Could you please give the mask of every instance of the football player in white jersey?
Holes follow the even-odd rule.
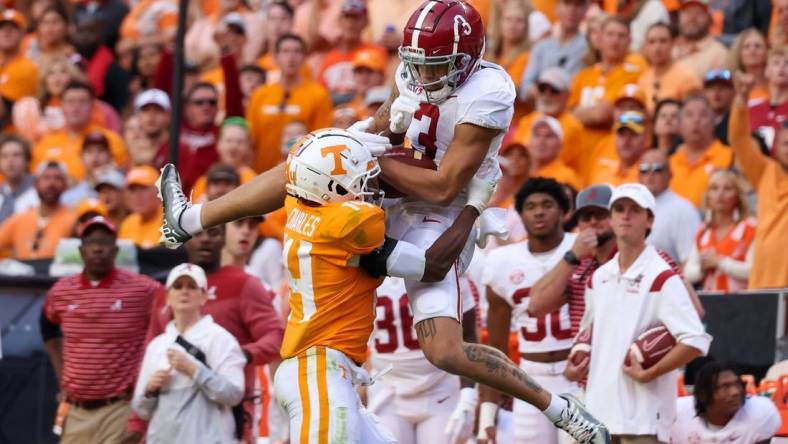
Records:
[[[514,326],[518,333],[520,358],[520,367],[544,387],[553,392],[575,393],[577,385],[562,376],[573,340],[568,304],[564,305],[551,314],[537,318],[530,315],[528,309],[530,287],[557,263],[572,246],[576,236],[563,231],[562,222],[570,207],[570,202],[561,184],[552,179],[537,177],[527,181],[515,196],[515,208],[520,215],[527,233],[527,240],[494,249],[488,253],[482,279],[489,305],[487,319],[489,343],[503,352],[507,352],[510,326]],[[556,429],[537,408],[516,399],[513,406],[514,426],[514,442],[521,444],[554,444],[571,441],[567,434]],[[479,427],[479,442],[496,442],[494,420],[497,408],[501,400],[499,393],[483,385],[480,394],[482,404]]]
[[[397,71],[397,85],[392,95],[372,119],[348,129],[368,146],[384,146],[377,134],[383,132],[396,135],[406,132],[415,148],[434,158],[439,167],[435,170],[420,169],[382,156],[380,177],[409,197],[397,208],[388,235],[422,248],[431,244],[456,217],[466,200],[464,191],[473,178],[494,183],[501,174],[495,158],[502,139],[511,122],[516,88],[501,66],[482,61],[484,46],[484,29],[478,12],[465,2],[456,0],[427,0],[413,13],[405,27],[400,56],[403,62]],[[580,443],[609,443],[607,429],[588,413],[579,402],[569,395],[557,396],[544,389],[498,350],[477,344],[463,342],[460,318],[462,312],[456,278],[446,278],[436,283],[423,283],[408,276],[406,284],[420,345],[428,360],[438,368],[491,386],[537,407],[558,427],[566,430]],[[165,210],[162,241],[174,247],[203,228],[254,214],[268,213],[281,206],[284,195],[284,171],[279,166],[217,200],[193,207],[184,196],[172,172],[162,175],[161,187]],[[473,421],[475,400],[472,392],[466,391],[455,412],[464,419],[464,426]],[[468,264],[473,246],[471,241],[461,262]]]
[[[379,417],[380,421],[394,436],[400,444],[428,444],[442,438],[446,427],[454,410],[460,399],[460,378],[440,370],[427,361],[418,343],[403,278],[388,277],[377,290],[376,316],[375,329],[371,338],[370,364],[373,373],[379,373],[391,368],[378,382],[367,388],[367,408]],[[464,313],[463,322],[466,329],[475,329],[475,301],[471,284],[467,276],[460,279]],[[471,432],[470,428],[451,440],[468,439]]]

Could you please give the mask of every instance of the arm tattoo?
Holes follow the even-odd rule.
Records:
[[[437,335],[437,328],[435,325],[435,319],[431,318],[419,322],[415,327],[417,334],[418,340],[425,341]]]
[[[539,385],[521,369],[512,362],[502,353],[498,350],[490,347],[478,344],[465,344],[462,349],[468,359],[473,362],[479,362],[485,364],[488,372],[495,376],[502,377],[510,376],[526,385],[532,390],[538,392],[542,392],[545,390]]]

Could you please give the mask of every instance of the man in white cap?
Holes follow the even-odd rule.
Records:
[[[575,377],[587,375],[586,403],[590,411],[609,427],[615,443],[656,443],[668,441],[670,428],[675,418],[675,370],[708,351],[711,339],[704,329],[682,280],[653,246],[648,246],[645,240],[654,222],[655,198],[643,184],[627,183],[616,188],[610,200],[611,224],[617,242],[618,252],[613,259],[596,270],[586,284],[586,304],[580,331],[590,329],[592,339],[590,359],[581,366],[569,363],[567,371]],[[662,323],[676,340],[676,345],[654,365],[645,370],[635,358],[628,366],[624,362],[631,345],[642,332]]]
[[[584,164],[584,156],[583,125],[572,113],[567,110],[571,80],[569,73],[564,69],[559,67],[552,67],[546,69],[540,74],[536,83],[535,96],[535,111],[525,116],[519,120],[518,126],[514,139],[527,146],[529,141],[533,125],[536,120],[545,115],[553,117],[559,121],[564,137],[564,142],[560,157],[562,161],[582,176],[581,168]]]
[[[140,125],[143,131],[150,141],[151,145],[158,147],[168,143],[168,129],[170,121],[171,104],[168,94],[161,90],[153,88],[144,91],[135,98],[134,107],[135,112],[139,117]]]
[[[564,164],[560,156],[563,146],[564,135],[559,121],[548,115],[544,115],[535,121],[532,127],[530,140],[528,148],[532,163],[532,176],[537,176],[554,179],[562,183],[570,184],[575,190],[581,189],[583,184],[581,180],[574,170]]]

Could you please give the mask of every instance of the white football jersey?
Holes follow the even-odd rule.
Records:
[[[399,396],[408,396],[428,389],[444,378],[453,376],[435,367],[426,359],[419,345],[403,278],[387,277],[377,291],[376,314],[375,328],[370,339],[371,356],[370,357],[373,371],[379,371],[391,364],[393,369],[384,376],[381,382],[392,385]],[[473,295],[473,287],[465,277],[459,279],[464,312],[475,308],[475,301]]]
[[[717,443],[734,444],[749,444],[768,440],[773,437],[780,427],[781,423],[781,418],[774,404],[769,398],[759,397],[748,397],[744,404],[724,427],[715,430],[707,425],[705,420],[697,416],[694,405],[694,400],[692,396],[678,398],[676,405],[676,420],[671,429],[670,440],[671,444],[713,444]]]
[[[467,123],[487,128],[501,130],[500,134],[492,140],[485,159],[476,174],[478,177],[491,179],[501,174],[496,158],[503,138],[510,125],[513,116],[516,91],[512,80],[503,68],[490,62],[482,61],[479,69],[475,72],[441,104],[422,103],[415,114],[406,134],[414,149],[424,152],[439,165],[454,137],[455,127],[460,124]],[[407,91],[407,71],[401,62],[395,75],[398,90],[402,92]],[[463,206],[466,200],[464,195],[457,198],[458,206]]]
[[[528,314],[529,294],[532,286],[561,260],[566,252],[571,249],[576,237],[573,233],[564,233],[564,237],[559,246],[549,252],[533,254],[529,251],[527,242],[521,242],[494,249],[488,253],[483,275],[483,284],[488,286],[512,307],[512,326],[518,330],[519,348],[520,353],[535,353],[569,349],[573,341],[568,303],[555,312],[538,318]]]

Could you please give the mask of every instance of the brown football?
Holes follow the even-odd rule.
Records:
[[[585,365],[584,362],[590,359],[592,334],[592,326],[590,326],[586,329],[578,333],[570,350],[569,359],[573,364],[578,366]]]
[[[395,147],[385,153],[383,156],[415,167],[426,169],[437,170],[437,164],[432,159],[422,152],[409,148],[399,147]],[[380,183],[381,188],[385,193],[385,198],[397,198],[404,197],[404,194],[381,179]]]
[[[659,325],[640,334],[630,347],[625,360],[626,366],[631,364],[630,355],[634,355],[635,359],[639,362],[644,369],[648,369],[654,365],[672,349],[676,343],[675,339],[664,325]]]

